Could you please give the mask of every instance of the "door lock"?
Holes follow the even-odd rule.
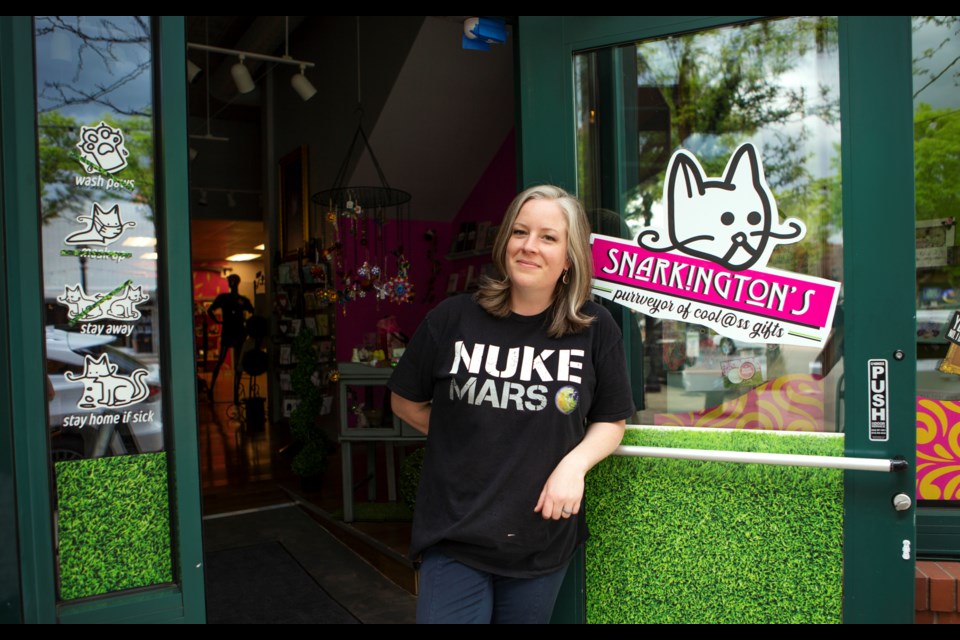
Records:
[[[893,505],[896,511],[907,511],[912,505],[912,499],[907,494],[901,493],[894,496],[893,501]]]

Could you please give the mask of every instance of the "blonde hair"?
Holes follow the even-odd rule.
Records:
[[[567,222],[567,257],[571,265],[565,276],[570,284],[563,284],[563,278],[558,279],[550,308],[552,316],[548,328],[548,336],[555,338],[583,331],[595,318],[581,313],[581,309],[590,296],[593,269],[590,242],[590,228],[583,208],[579,201],[561,188],[551,185],[538,185],[529,188],[517,195],[508,207],[501,224],[492,251],[492,261],[503,277],[502,281],[485,276],[475,297],[478,303],[490,314],[503,319],[511,313],[511,285],[507,269],[507,244],[512,234],[513,226],[522,207],[530,200],[541,199],[554,201],[563,213]]]

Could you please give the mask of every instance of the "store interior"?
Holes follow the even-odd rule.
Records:
[[[512,24],[506,20],[504,41],[480,50],[463,47],[464,16],[368,17],[199,16],[187,18],[191,233],[203,511],[206,519],[297,503],[336,536],[409,591],[415,590],[410,563],[404,560],[411,516],[403,496],[405,481],[423,439],[393,423],[384,386],[393,353],[411,335],[428,310],[446,297],[473,290],[481,274],[490,272],[489,241],[516,187],[514,74]],[[245,338],[235,372],[232,352],[213,377],[221,351],[230,351],[215,300],[229,291],[229,276],[239,276],[238,294],[248,299],[265,330]],[[351,489],[342,490],[348,473]]]

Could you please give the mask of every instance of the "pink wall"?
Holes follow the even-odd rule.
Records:
[[[226,278],[222,273],[222,269],[230,269],[227,275],[236,274],[242,277],[238,292],[254,301],[254,293],[253,282],[255,278],[255,274],[263,269],[262,261],[242,262],[222,262],[211,262],[197,263],[193,265],[193,299],[204,298],[212,299],[221,293],[229,293],[229,288]],[[262,285],[258,292],[263,293]]]
[[[431,221],[415,220],[402,223],[402,240],[406,257],[411,263],[409,275],[414,286],[415,296],[411,304],[400,304],[376,300],[374,296],[341,305],[337,312],[336,349],[338,361],[349,361],[354,347],[362,345],[365,333],[376,332],[376,322],[384,316],[395,315],[401,329],[408,337],[412,335],[428,311],[445,298],[450,273],[464,271],[472,263],[477,273],[481,264],[490,260],[484,256],[450,261],[446,258],[461,223],[489,221],[499,223],[507,206],[516,192],[516,160],[515,137],[511,130],[481,178],[458,212],[448,221]],[[440,271],[430,287],[433,264],[428,258],[428,251],[433,244],[423,237],[428,228],[436,234],[437,258],[440,262]],[[354,268],[354,238],[345,231],[342,236],[346,269]],[[396,225],[389,221],[384,227],[383,234],[389,251],[396,247]],[[390,275],[396,274],[396,263],[391,255],[387,262]],[[358,247],[358,255],[363,255],[362,249]],[[459,289],[463,287],[462,276]]]
[[[402,332],[410,337],[429,309],[445,297],[446,272],[445,267],[446,248],[450,246],[450,223],[414,220],[402,223],[402,239],[405,257],[410,261],[409,278],[414,287],[414,297],[412,303],[396,303],[385,300],[378,300],[372,292],[363,298],[336,307],[336,345],[338,361],[350,361],[353,348],[362,346],[365,334],[376,331],[376,323],[385,316],[395,315]],[[389,253],[396,248],[396,223],[389,222],[384,225],[384,236],[388,253],[386,264],[386,276],[394,276],[397,272],[397,260]],[[423,237],[428,229],[433,230],[437,238],[437,258],[440,262],[441,271],[436,277],[433,288],[429,287],[433,265],[427,256],[432,244]],[[341,238],[344,248],[344,267],[348,270],[355,270],[354,237],[345,231]],[[363,250],[358,248],[359,262],[365,259]],[[433,290],[433,300],[429,301],[429,292]],[[338,280],[337,289],[343,287],[342,283]],[[379,264],[383,267],[382,256]]]

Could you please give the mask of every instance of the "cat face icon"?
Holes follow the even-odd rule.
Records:
[[[802,221],[792,218],[780,223],[776,202],[766,182],[760,159],[753,145],[746,142],[732,154],[721,179],[707,178],[695,156],[683,149],[675,152],[668,167],[664,188],[664,200],[667,206],[669,245],[659,247],[660,233],[653,229],[645,229],[636,237],[639,245],[651,251],[660,252],[674,250],[711,261],[732,271],[741,271],[756,266],[764,266],[776,244],[797,242],[806,234],[806,227]]]
[[[126,228],[137,226],[134,221],[123,222],[121,219],[119,205],[105,211],[98,203],[94,203],[91,215],[84,215],[77,218],[78,222],[90,221],[89,228],[76,232],[65,239],[65,244],[80,245],[98,244],[105,246],[116,240]]]
[[[79,317],[81,321],[88,322],[92,320],[100,319],[103,313],[98,306],[98,296],[87,295],[83,290],[82,285],[78,284],[74,287],[65,284],[64,294],[56,298],[58,302],[68,307],[68,318],[72,320]]]

